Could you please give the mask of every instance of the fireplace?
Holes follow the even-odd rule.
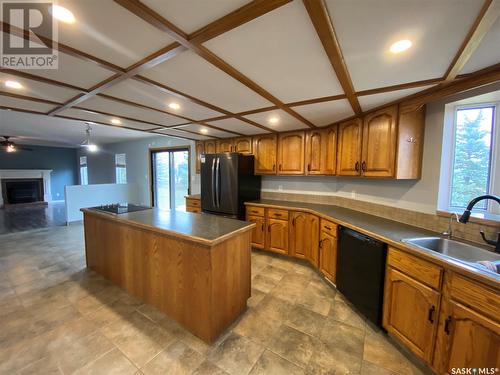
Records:
[[[28,178],[24,179],[1,179],[2,189],[2,197],[5,204],[14,204],[27,203],[44,202],[44,183],[43,178]]]

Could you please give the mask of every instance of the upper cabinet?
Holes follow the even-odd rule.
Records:
[[[340,124],[338,130],[338,143],[337,166],[337,175],[344,176],[358,176],[360,173],[361,145],[362,147],[362,119],[357,118]]]
[[[254,137],[253,142],[253,152],[255,156],[255,174],[276,174],[276,160],[277,142],[277,138],[276,134],[267,134],[263,135]]]
[[[306,138],[306,152],[305,156],[306,174],[311,175],[335,175],[336,171],[337,143],[337,126],[336,126],[325,129],[317,129],[308,131]]]
[[[216,151],[217,153],[232,152],[233,150],[233,140],[231,139],[221,139],[216,142]]]
[[[216,142],[211,140],[209,141],[205,141],[204,144],[204,153],[208,154],[212,154],[216,153]]]
[[[305,143],[305,131],[298,131],[296,132],[284,133],[279,135],[278,150],[278,175],[303,175],[305,171],[304,165]]]
[[[252,138],[250,137],[242,137],[234,139],[233,146],[233,151],[239,153],[252,155]]]
[[[196,163],[196,173],[199,174],[201,169],[201,154],[205,153],[204,152],[204,142],[198,141],[195,143]]]

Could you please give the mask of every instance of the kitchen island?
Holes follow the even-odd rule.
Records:
[[[153,209],[117,215],[105,213],[95,209],[82,209],[84,220],[86,255],[87,267],[107,278],[141,300],[155,307],[178,322],[195,335],[207,342],[212,342],[244,311],[251,292],[251,273],[250,269],[251,247],[251,232],[255,224],[216,216]]]

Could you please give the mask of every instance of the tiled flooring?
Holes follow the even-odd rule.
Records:
[[[12,233],[22,231],[44,228],[54,226],[60,226],[65,225],[66,221],[65,206],[64,202],[58,202],[54,203],[49,203],[48,206],[23,206],[6,209],[0,209],[0,234]]]
[[[348,306],[341,296],[323,282],[316,272],[306,266],[261,253],[254,253],[252,258],[253,292],[247,312],[215,344],[208,346],[159,312],[135,299],[96,274],[85,270],[82,225],[75,225],[0,236],[0,374],[228,374],[343,374],[348,373],[368,375],[421,374],[419,370],[389,342],[383,334],[369,325]]]

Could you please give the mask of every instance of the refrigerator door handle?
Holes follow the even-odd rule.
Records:
[[[215,193],[216,195],[215,188],[215,158],[212,159],[211,173],[211,177],[212,193],[212,201],[213,207],[216,207],[216,202]]]
[[[220,187],[220,159],[221,158],[217,157],[216,170],[216,179],[215,184],[216,182],[216,186],[215,193],[216,191],[216,196],[217,204],[216,202],[217,207],[220,207],[220,194],[221,196]]]

